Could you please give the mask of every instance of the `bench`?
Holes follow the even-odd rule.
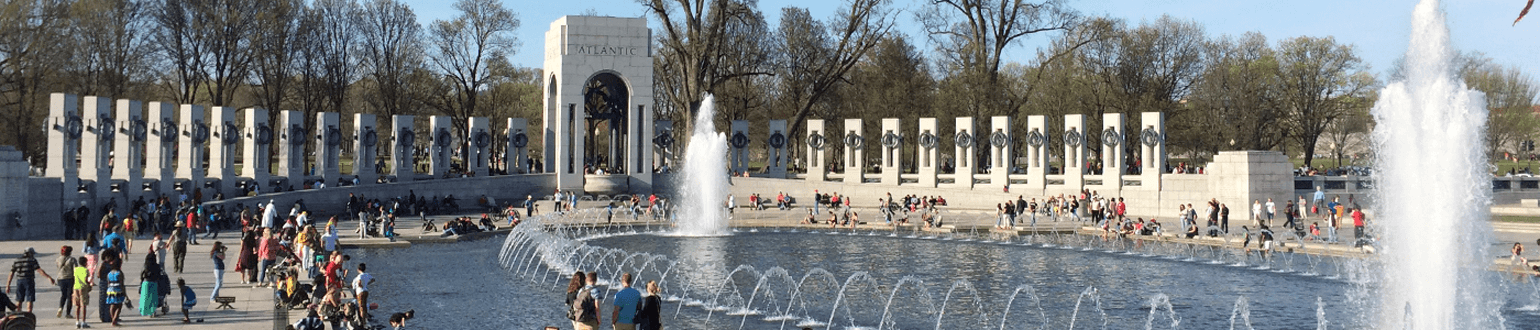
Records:
[[[214,297],[214,301],[219,304],[215,309],[236,309],[229,304],[236,302],[236,297],[224,296]]]

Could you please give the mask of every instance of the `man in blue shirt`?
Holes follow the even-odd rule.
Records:
[[[107,249],[115,248],[119,250],[123,250],[124,237],[115,231],[109,230],[107,235],[103,236],[101,244],[102,248]]]
[[[1325,195],[1323,190],[1321,186],[1317,186],[1313,196],[1312,204],[1319,206],[1325,201]]]
[[[632,278],[632,274],[628,273],[624,273],[621,278],[621,283],[622,288],[615,294],[613,301],[612,324],[615,330],[633,330],[637,327],[633,319],[641,302],[641,296],[639,291],[631,287]]]

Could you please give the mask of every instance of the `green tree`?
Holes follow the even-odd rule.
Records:
[[[1540,131],[1540,119],[1536,119],[1533,110],[1540,87],[1535,80],[1516,67],[1493,63],[1490,59],[1481,53],[1462,55],[1459,60],[1463,65],[1459,66],[1459,75],[1468,87],[1483,92],[1485,102],[1489,111],[1488,127],[1486,132],[1487,150],[1494,158],[1500,153],[1506,151],[1519,153],[1519,142],[1535,139]]]
[[[1281,105],[1289,114],[1288,127],[1293,141],[1303,148],[1306,166],[1312,165],[1319,139],[1331,124],[1347,113],[1371,106],[1373,102],[1366,102],[1377,85],[1376,78],[1365,71],[1365,66],[1352,46],[1339,44],[1331,37],[1311,37],[1305,36],[1285,40],[1278,45],[1278,53],[1281,91],[1280,96]]]
[[[1227,35],[1206,43],[1208,64],[1195,85],[1188,104],[1196,113],[1191,119],[1200,121],[1200,125],[1217,128],[1213,130],[1200,130],[1192,132],[1192,143],[1209,152],[1224,150],[1272,150],[1286,141],[1286,127],[1281,124],[1288,114],[1280,105],[1278,61],[1265,36],[1256,32],[1249,32],[1237,37]]]

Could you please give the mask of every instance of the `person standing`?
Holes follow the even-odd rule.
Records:
[[[272,229],[263,229],[263,237],[258,248],[258,254],[260,261],[257,270],[258,275],[257,279],[260,285],[265,285],[270,281],[273,274],[269,275],[269,268],[277,262],[277,257],[282,247],[273,233]]]
[[[1365,219],[1362,210],[1358,208],[1354,208],[1351,214],[1354,223],[1355,235],[1355,240],[1360,240],[1364,239],[1364,235]]]
[[[31,313],[35,304],[37,288],[35,281],[35,273],[40,273],[54,284],[56,280],[41,268],[34,256],[36,251],[29,247],[24,250],[23,254],[14,261],[12,269],[7,281],[7,293],[14,296],[18,307],[25,303],[25,311]],[[12,287],[13,282],[15,290],[13,295]]]
[[[188,242],[185,238],[185,233],[188,229],[183,227],[183,222],[178,222],[173,232],[170,244],[172,248],[173,262],[173,270],[179,274],[183,272],[183,267],[186,255]]]
[[[635,317],[642,301],[641,293],[630,286],[633,278],[631,273],[623,273],[621,279],[621,288],[615,295],[612,303],[614,307],[612,311],[612,327],[616,330],[635,330],[637,327]]]
[[[360,263],[357,267],[358,273],[352,283],[352,286],[360,307],[360,311],[364,319],[368,319],[369,309],[369,296],[368,286],[375,282],[375,280],[372,275],[366,272],[366,263]]]
[[[88,259],[84,256],[75,258],[75,267],[71,270],[73,281],[71,290],[77,328],[90,328],[86,323],[86,311],[89,306],[90,294],[92,282],[91,280],[90,271],[86,266]]]
[[[156,316],[156,311],[160,306],[160,291],[159,284],[156,280],[162,271],[159,265],[155,263],[155,256],[147,254],[145,260],[140,276],[141,280],[139,299],[139,314],[142,316]]]
[[[1325,194],[1323,190],[1322,191],[1322,186],[1316,186],[1316,191],[1314,192],[1311,205],[1315,205],[1316,207],[1317,213],[1319,213],[1319,206],[1325,202]]]
[[[1225,234],[1229,234],[1229,219],[1230,211],[1226,204],[1220,203],[1219,206],[1219,211],[1220,227]]]
[[[1265,224],[1269,227],[1273,225],[1273,220],[1277,210],[1276,205],[1272,198],[1268,198],[1267,202],[1265,203],[1266,219],[1267,223]]]
[[[218,297],[223,285],[223,277],[225,270],[226,247],[219,241],[215,241],[210,252],[210,256],[213,263],[214,283],[211,292],[211,301]]]
[[[645,287],[647,294],[642,300],[634,320],[637,330],[661,330],[661,310],[662,300],[659,295],[660,291],[659,287],[656,281],[648,281]]]
[[[558,189],[554,194],[554,212],[560,213],[562,210],[562,205],[564,202],[564,195],[562,191]]]
[[[179,292],[182,297],[181,311],[184,317],[181,321],[185,324],[191,323],[190,315],[190,311],[197,303],[197,299],[196,294],[191,287],[187,285],[184,279],[178,277],[177,284],[179,288]]]
[[[1251,216],[1254,223],[1252,224],[1258,226],[1262,225],[1262,221],[1264,217],[1262,206],[1260,200],[1254,199],[1254,202],[1251,208]]]
[[[105,285],[106,291],[104,297],[105,310],[108,315],[107,321],[114,326],[120,326],[119,322],[120,318],[121,310],[126,299],[126,291],[124,285],[124,279],[121,270],[121,262],[108,264],[110,271],[107,272]]]
[[[578,330],[589,329],[597,329],[598,323],[593,317],[584,315],[583,311],[592,312],[596,305],[587,305],[592,303],[592,296],[584,296],[592,291],[585,284],[586,273],[578,271],[571,276],[566,293],[567,318],[572,322],[573,328]]]
[[[535,202],[532,197],[532,195],[527,195],[526,200],[523,205],[525,209],[526,213],[526,217],[535,215]]]
[[[56,317],[65,317],[74,318],[72,311],[74,304],[72,298],[74,291],[75,280],[74,275],[74,268],[79,266],[75,257],[71,256],[74,247],[66,245],[61,247],[61,254],[56,261],[56,266],[58,270],[59,278],[55,281],[61,291],[60,306],[60,310],[56,313]]]

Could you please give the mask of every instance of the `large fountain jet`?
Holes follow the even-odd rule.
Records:
[[[714,97],[708,94],[704,97],[694,121],[692,134],[685,153],[685,163],[680,173],[682,184],[678,186],[679,201],[676,207],[678,213],[677,234],[691,236],[714,236],[727,234],[728,220],[725,208],[728,175],[726,166],[727,144],[725,135],[716,131],[713,119],[715,114]]]
[[[1493,233],[1488,225],[1491,184],[1484,138],[1488,114],[1482,93],[1468,89],[1454,72],[1454,59],[1444,15],[1438,0],[1424,0],[1414,8],[1410,46],[1405,57],[1405,79],[1386,85],[1372,111],[1377,124],[1373,134],[1376,157],[1376,227],[1383,235],[1382,267],[1378,268],[1378,324],[1383,329],[1495,329],[1501,327],[1496,314],[1498,306],[1492,302],[1492,278],[1485,272],[1492,260],[1484,255]]]

